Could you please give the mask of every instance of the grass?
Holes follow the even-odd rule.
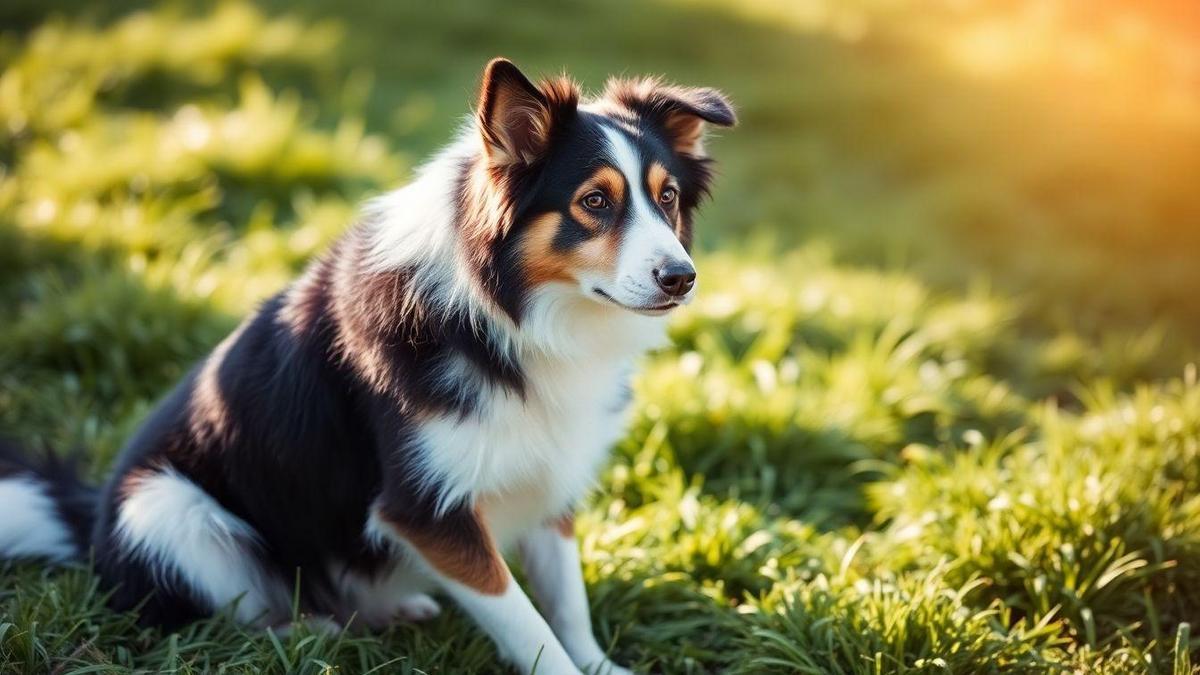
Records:
[[[712,142],[723,176],[700,224],[702,295],[672,322],[672,346],[648,359],[636,386],[636,411],[598,490],[578,520],[596,631],[618,660],[652,672],[961,673],[1009,672],[1194,673],[1200,645],[1190,626],[1200,614],[1200,390],[1198,381],[1200,206],[1189,178],[1200,170],[1200,100],[1192,87],[1199,62],[1187,7],[1013,3],[749,2],[686,0],[525,8],[445,0],[433,8],[349,0],[336,6],[265,2],[139,11],[136,2],[97,7],[11,2],[0,15],[0,287],[0,432],[37,447],[82,448],[97,479],[156,399],[263,297],[279,288],[352,219],[358,199],[402,181],[416,161],[443,142],[466,109],[480,64],[501,52],[542,73],[568,68],[593,87],[611,72],[664,72],[681,81],[724,87],[740,105],[743,126]],[[110,613],[86,563],[61,570],[8,562],[0,570],[0,671],[37,673],[218,672],[494,672],[490,643],[455,611],[424,627],[396,626],[381,636],[248,633],[223,615],[171,635],[137,628],[132,616]]]

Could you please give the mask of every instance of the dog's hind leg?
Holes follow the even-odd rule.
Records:
[[[101,563],[119,578],[129,576],[122,566],[149,574],[151,580],[139,579],[139,587],[150,586],[164,600],[179,606],[189,599],[204,614],[232,605],[238,621],[264,627],[287,621],[291,615],[289,585],[263,565],[260,538],[250,525],[228,511],[193,482],[170,468],[136,470],[125,478],[119,489],[111,541],[115,551],[106,552]],[[149,603],[153,607],[157,600],[151,596]]]
[[[372,630],[382,630],[396,621],[418,622],[432,619],[441,613],[441,606],[427,593],[434,585],[428,576],[415,569],[410,560],[398,558],[382,569],[369,573],[346,566],[335,566],[331,573],[341,593],[343,607],[342,620],[365,626]]]

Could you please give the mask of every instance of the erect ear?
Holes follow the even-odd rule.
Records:
[[[692,88],[666,85],[654,78],[630,81],[613,80],[608,83],[606,95],[620,104],[661,124],[677,152],[703,157],[703,136],[706,123],[724,127],[733,127],[737,121],[735,112],[730,102],[721,92],[711,88]]]
[[[490,61],[484,72],[478,109],[478,127],[483,138],[490,163],[494,165],[530,164],[543,156],[549,144],[555,126],[563,116],[575,110],[578,99],[578,91],[574,84],[564,79],[544,81],[537,87],[508,59],[497,58]]]

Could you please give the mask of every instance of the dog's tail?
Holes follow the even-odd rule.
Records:
[[[14,446],[0,440],[0,558],[37,558],[58,562],[81,559],[87,549],[98,496],[98,489],[84,483],[78,476],[76,463],[48,452],[36,459],[22,453]]]

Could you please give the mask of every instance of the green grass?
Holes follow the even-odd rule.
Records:
[[[1193,85],[1200,58],[1186,7],[1002,3],[933,3],[674,0],[509,7],[508,3],[264,3],[137,12],[134,1],[99,8],[12,1],[0,13],[0,244],[0,432],[28,444],[83,449],[97,479],[156,399],[263,297],[279,288],[348,224],[360,199],[402,181],[419,159],[445,141],[467,108],[481,64],[502,52],[538,73],[569,69],[593,88],[612,72],[652,72],[729,91],[744,123],[711,143],[723,172],[701,222],[701,297],[672,321],[672,347],[649,357],[637,382],[634,419],[578,525],[597,634],[618,660],[652,672],[961,673],[1012,672],[1195,673],[1200,646],[1189,625],[1200,615],[1200,394],[1194,359],[1200,352],[1200,208],[1192,180],[1200,171],[1200,102]],[[110,613],[86,564],[61,569],[3,562],[0,572],[0,672],[494,672],[494,649],[457,611],[419,628],[399,625],[379,636],[250,633],[223,616],[169,635],[136,627],[132,616]]]

